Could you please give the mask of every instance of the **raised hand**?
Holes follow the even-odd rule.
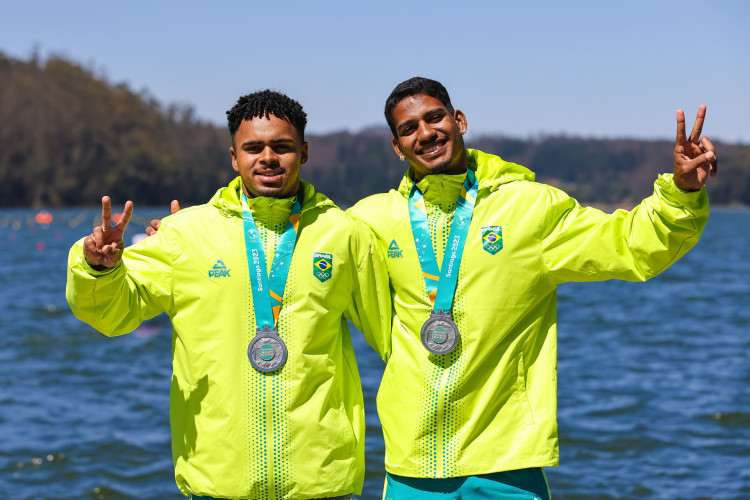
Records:
[[[111,226],[111,202],[109,196],[103,196],[102,201],[102,225],[94,228],[93,233],[84,240],[84,254],[89,264],[95,268],[110,268],[115,266],[120,260],[124,249],[123,234],[132,215],[134,204],[130,201],[126,202],[122,215],[115,226]]]
[[[151,236],[157,232],[160,226],[161,219],[154,219],[150,221],[150,226],[145,227],[145,231],[148,236]],[[180,210],[180,206],[178,200],[172,200],[170,208],[171,214],[175,214]]]
[[[683,109],[677,110],[677,130],[676,143],[674,151],[674,181],[677,187],[685,191],[696,191],[705,185],[709,177],[715,177],[718,169],[718,161],[714,147],[707,137],[700,138],[706,113],[706,106],[701,104],[690,137],[686,136],[685,118]]]

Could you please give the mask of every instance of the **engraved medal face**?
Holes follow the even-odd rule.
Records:
[[[276,334],[276,331],[268,328],[258,329],[256,336],[250,343],[248,349],[248,357],[253,367],[258,370],[264,372],[272,372],[278,369],[285,363],[287,356],[287,350],[285,345],[281,338]]]
[[[440,312],[433,312],[431,316],[424,324],[421,331],[421,339],[423,344],[431,353],[439,355],[450,353],[456,347],[459,337],[458,328],[451,318],[450,314]]]

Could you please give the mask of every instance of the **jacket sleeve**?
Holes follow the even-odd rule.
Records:
[[[125,249],[122,259],[114,268],[104,271],[97,271],[89,265],[83,253],[83,239],[74,244],[69,253],[66,290],[66,298],[75,317],[87,323],[105,335],[114,336],[131,332],[144,321],[164,312],[172,312],[172,257],[167,243],[169,228],[165,223],[155,235],[146,238],[134,246]]]
[[[631,211],[618,210],[611,214],[589,207],[584,207],[561,191],[554,188],[548,189],[541,237],[542,259],[552,281],[557,284],[574,281],[597,281],[611,279],[634,281],[644,281],[663,271],[696,244],[708,219],[709,211],[708,197],[704,188],[696,192],[684,192],[674,185],[671,174],[663,174],[654,183],[654,193]]]
[[[369,345],[387,362],[391,352],[391,294],[388,274],[384,257],[370,228],[358,221],[354,221],[360,234],[358,247],[359,251],[356,257],[357,267],[355,274],[352,293],[352,298],[346,316],[364,336]]]

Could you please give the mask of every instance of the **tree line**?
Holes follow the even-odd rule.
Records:
[[[95,205],[104,193],[116,200],[130,199],[141,205],[167,206],[171,199],[178,198],[184,206],[203,203],[237,174],[231,168],[228,150],[230,143],[228,129],[197,119],[191,106],[165,105],[144,92],[135,92],[126,85],[111,83],[78,64],[63,57],[16,59],[0,54],[0,206],[53,207]],[[467,145],[528,167],[537,174],[537,180],[559,186],[582,202],[629,206],[648,195],[657,173],[671,171],[673,144],[667,141],[607,140],[558,136],[526,140],[503,137],[482,137],[467,141]],[[308,136],[310,159],[300,174],[339,204],[347,207],[365,196],[397,187],[406,165],[398,160],[391,147],[390,131],[384,126],[353,133],[346,132]],[[750,204],[750,145],[717,143],[721,175],[709,183],[709,194],[713,204]]]

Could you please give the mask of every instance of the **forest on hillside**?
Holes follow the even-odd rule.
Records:
[[[177,198],[185,206],[204,202],[236,175],[231,166],[228,150],[230,140],[227,128],[197,120],[191,107],[162,103],[143,92],[136,92],[122,84],[113,84],[78,64],[63,57],[51,57],[43,61],[33,56],[28,62],[0,54],[0,206],[51,207],[96,205],[103,194],[109,194],[115,201],[129,199],[141,205],[167,206],[170,200]],[[667,141],[609,140],[554,136],[530,140],[501,137],[482,137],[467,140],[467,145],[526,166],[536,173],[538,181],[557,185],[584,203],[630,206],[649,194],[657,173],[671,171],[673,144]],[[350,205],[365,196],[397,187],[406,166],[398,160],[391,147],[390,132],[385,126],[361,131],[308,136],[310,159],[300,174],[342,206]],[[708,183],[712,204],[750,204],[750,145],[716,143],[720,175]]]

